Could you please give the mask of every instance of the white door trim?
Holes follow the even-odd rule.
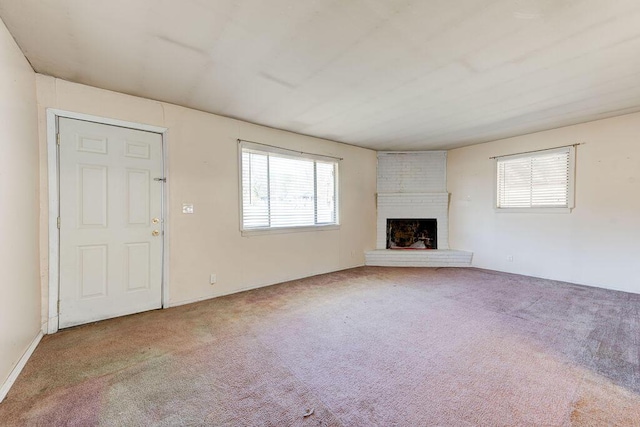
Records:
[[[58,227],[59,205],[59,162],[57,141],[58,125],[58,118],[62,117],[104,124],[157,133],[162,136],[162,147],[163,155],[162,160],[164,177],[168,177],[168,166],[167,157],[168,147],[167,128],[101,117],[56,109],[48,108],[46,111],[48,166],[49,206],[48,212],[49,244],[48,308],[47,333],[51,334],[58,331],[59,323],[58,311],[59,289],[59,260],[60,236]],[[169,264],[168,229],[168,185],[164,185],[162,194],[163,232],[162,289],[162,307],[165,308],[169,306],[168,268]]]

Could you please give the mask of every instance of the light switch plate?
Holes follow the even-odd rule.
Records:
[[[183,204],[182,207],[182,213],[185,214],[193,214],[194,212],[194,205],[192,204]]]

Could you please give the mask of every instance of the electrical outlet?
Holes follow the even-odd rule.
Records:
[[[514,260],[514,259],[513,255],[508,255],[507,257],[507,261],[509,262],[513,262]]]
[[[210,284],[215,284],[217,280],[217,278],[216,274],[211,274],[210,277]]]

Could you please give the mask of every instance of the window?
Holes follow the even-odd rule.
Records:
[[[242,209],[241,227],[243,231],[338,225],[337,185],[338,167],[337,159],[299,153],[243,141],[241,141],[241,167]]]
[[[574,164],[575,148],[571,146],[558,149],[545,150],[538,152],[497,158],[497,193],[496,208],[501,209],[524,210],[541,209],[558,210],[563,209],[567,210],[573,207]]]

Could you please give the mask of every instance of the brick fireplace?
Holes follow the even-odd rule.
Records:
[[[366,265],[395,266],[469,266],[471,261],[471,253],[449,249],[448,232],[448,213],[449,195],[446,190],[446,151],[431,151],[429,152],[378,152],[377,208],[377,237],[376,250],[365,252]],[[388,221],[394,219],[417,220],[431,219],[436,223],[436,235],[428,237],[435,239],[434,248],[423,248],[431,250],[403,250],[397,247],[389,247],[388,230]]]

